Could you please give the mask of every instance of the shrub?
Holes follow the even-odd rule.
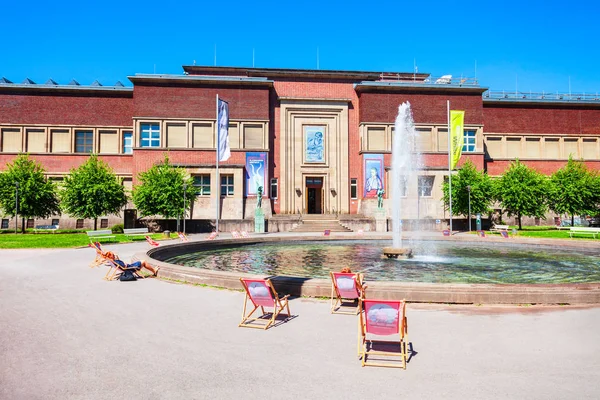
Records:
[[[117,224],[113,226],[112,225],[111,230],[113,234],[118,234],[118,233],[122,234],[124,231],[124,225],[122,224]]]

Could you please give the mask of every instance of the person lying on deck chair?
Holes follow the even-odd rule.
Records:
[[[149,271],[152,272],[153,276],[157,276],[159,268],[155,268],[150,265],[145,261],[138,261],[128,264],[123,261],[119,259],[117,255],[110,251],[105,252],[105,257],[111,259],[117,264],[122,267],[133,268],[138,271],[144,268]]]

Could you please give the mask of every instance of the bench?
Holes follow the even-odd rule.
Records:
[[[509,230],[509,226],[507,225],[494,225],[494,227],[490,229],[490,232],[494,232],[507,231]]]
[[[115,239],[115,236],[113,235],[111,230],[97,230],[93,231],[85,231],[88,236],[90,240],[91,241],[89,242],[100,241],[104,239],[111,240]]]
[[[585,235],[591,235],[595,239],[600,233],[600,228],[580,227],[571,227],[570,230],[569,235],[572,239],[574,235],[578,235],[576,234]]]
[[[53,231],[53,233],[57,230],[59,229],[59,225],[39,225],[34,228],[34,232],[36,233],[39,231]]]
[[[139,228],[125,229],[123,230],[126,237],[144,237],[149,234],[148,228],[144,228]]]

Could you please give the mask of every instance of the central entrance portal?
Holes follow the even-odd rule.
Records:
[[[324,197],[323,192],[323,177],[306,177],[306,209],[308,214],[323,214],[323,201]]]

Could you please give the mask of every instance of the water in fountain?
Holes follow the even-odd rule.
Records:
[[[403,210],[403,201],[406,200],[403,196],[409,184],[417,180],[417,172],[421,165],[421,159],[420,154],[417,150],[417,133],[415,129],[412,113],[409,102],[404,102],[399,107],[394,129],[392,156],[392,180],[391,184],[392,192],[392,218],[393,240],[393,248],[402,248],[402,232],[401,217],[406,218],[409,210]]]

